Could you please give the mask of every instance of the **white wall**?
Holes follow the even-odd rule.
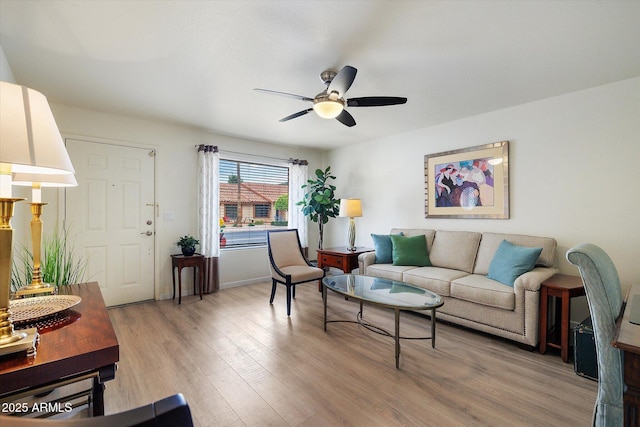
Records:
[[[577,269],[565,260],[565,252],[577,243],[590,242],[601,247],[611,256],[618,270],[624,287],[640,282],[640,199],[637,182],[640,175],[640,77],[590,89],[361,144],[332,150],[326,160],[338,178],[337,189],[339,197],[361,197],[364,217],[357,218],[357,245],[372,246],[370,233],[386,233],[392,227],[406,227],[517,233],[555,237],[558,242],[558,260],[562,273],[577,275]],[[424,155],[489,143],[510,140],[510,220],[459,219],[433,219],[424,217]],[[344,245],[347,233],[347,220],[340,218],[328,223],[328,245]],[[572,316],[575,321],[587,316],[586,309]]]
[[[0,80],[12,83],[16,83],[12,70],[7,60],[3,50],[0,45]]]
[[[51,104],[52,110],[63,137],[84,140],[156,149],[156,192],[160,215],[156,219],[157,256],[159,279],[156,295],[161,298],[170,296],[172,287],[170,254],[180,252],[175,243],[181,235],[189,234],[197,235],[196,183],[197,177],[197,150],[195,146],[201,144],[217,145],[221,150],[282,159],[294,158],[307,159],[313,168],[321,166],[322,157],[320,151],[264,143],[214,134],[187,127],[102,113],[65,105]],[[223,250],[220,259],[220,281],[223,288],[252,282],[270,277],[266,248],[243,250]],[[56,223],[57,197],[49,193],[48,198],[47,214],[55,217],[44,220],[46,233],[48,224]],[[163,221],[165,211],[173,211],[176,218],[172,221]],[[311,232],[309,246],[317,245],[317,237]],[[28,212],[19,212],[17,207],[15,217],[27,216]],[[188,285],[191,275],[183,274],[187,284],[186,289],[192,288]],[[23,224],[13,223],[15,228],[28,225],[28,220]]]

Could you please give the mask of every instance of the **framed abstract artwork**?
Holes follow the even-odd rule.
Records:
[[[431,218],[476,218],[509,219],[509,190],[508,141],[494,143],[439,153],[424,155],[425,179],[425,216]]]

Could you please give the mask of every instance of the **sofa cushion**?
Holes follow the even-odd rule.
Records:
[[[509,286],[513,286],[516,279],[521,275],[533,269],[538,258],[543,248],[533,248],[515,245],[503,240],[499,246],[490,265],[487,277]]]
[[[451,284],[451,297],[483,305],[509,310],[515,310],[515,293],[512,287],[506,285],[481,275],[468,275],[461,278],[453,280]]]
[[[417,266],[419,267],[431,265],[428,254],[426,240],[425,236],[421,235],[411,237],[407,237],[398,235],[391,235],[390,237],[393,247],[392,251],[393,265],[396,266]]]
[[[366,275],[371,276],[389,279],[392,280],[403,281],[403,272],[417,268],[413,266],[395,266],[391,264],[372,264],[368,266],[367,265],[365,273]]]
[[[376,263],[385,264],[392,263],[392,248],[393,248],[390,236],[389,235],[371,234],[372,239],[373,241],[376,258]],[[402,235],[401,231],[398,235]]]
[[[487,275],[496,251],[502,241],[505,240],[515,245],[531,247],[541,247],[542,251],[535,265],[547,267],[556,267],[556,240],[552,238],[512,234],[492,233],[484,232],[482,236],[473,273],[481,275]]]
[[[447,268],[464,271],[468,273],[472,272],[481,236],[481,233],[460,231],[445,231],[437,230],[432,247],[429,253],[429,257],[433,266]]]
[[[452,280],[466,276],[468,273],[461,271],[437,267],[422,267],[405,271],[403,275],[402,281],[428,290],[442,296],[450,296],[450,283]]]

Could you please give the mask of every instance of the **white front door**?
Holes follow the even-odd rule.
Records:
[[[67,139],[66,146],[75,169],[78,186],[66,190],[66,221],[70,236],[75,236],[76,249],[86,256],[88,265],[85,281],[98,281],[107,306],[117,305],[154,299],[154,242],[155,238],[154,161],[155,152],[151,150],[117,145]]]

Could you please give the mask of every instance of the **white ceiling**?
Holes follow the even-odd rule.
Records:
[[[640,76],[640,1],[170,1],[34,1],[0,0],[0,42],[17,82],[43,92],[50,101],[124,115],[185,124],[218,133],[277,143],[327,148],[371,140],[624,79]],[[406,105],[371,108],[349,108],[358,124],[350,129],[335,120],[325,120],[311,114],[280,124],[277,120],[311,106],[300,100],[254,92],[255,86],[312,97],[324,89],[318,73],[326,69],[338,69],[347,64],[358,68],[358,75],[347,96],[400,96],[409,98]]]

